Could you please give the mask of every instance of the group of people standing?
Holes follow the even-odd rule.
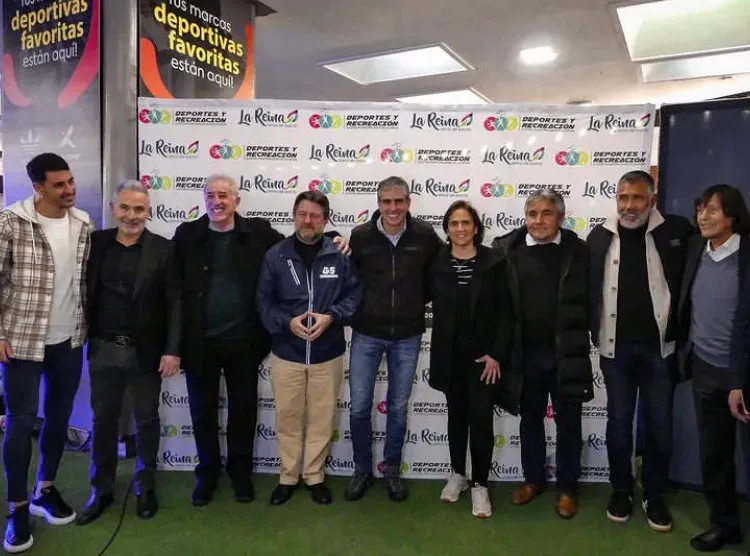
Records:
[[[92,523],[113,503],[119,417],[124,390],[131,389],[137,430],[135,484],[138,517],[149,519],[158,512],[155,477],[160,432],[158,411],[161,380],[184,369],[198,457],[192,505],[210,504],[224,468],[239,503],[255,499],[252,478],[259,366],[269,353],[281,471],[270,504],[283,505],[302,484],[319,505],[333,502],[324,474],[344,371],[345,325],[352,328],[349,368],[350,422],[355,468],[344,495],[349,502],[362,499],[373,484],[372,419],[374,384],[384,355],[388,380],[383,482],[389,498],[399,503],[409,496],[400,474],[408,406],[425,326],[425,304],[432,301],[433,317],[429,383],[446,396],[451,474],[439,497],[453,503],[470,488],[473,516],[492,516],[488,479],[494,447],[493,416],[496,405],[519,417],[525,482],[513,493],[512,504],[528,504],[547,488],[545,418],[550,397],[557,427],[556,513],[567,520],[576,515],[582,444],[581,406],[594,398],[590,343],[598,348],[608,399],[607,441],[612,489],[606,517],[623,523],[633,515],[633,421],[639,399],[643,418],[643,508],[650,528],[669,532],[673,523],[663,495],[669,479],[673,390],[678,380],[693,378],[705,489],[710,508],[711,528],[690,541],[695,550],[714,550],[741,541],[733,459],[737,427],[746,435],[750,415],[744,403],[750,341],[749,217],[740,191],[724,184],[709,188],[695,204],[697,229],[682,217],[663,215],[655,208],[654,180],[644,171],[627,172],[617,185],[617,213],[590,232],[586,242],[564,227],[565,201],[556,191],[538,190],[525,200],[525,225],[484,245],[485,228],[475,209],[462,199],[450,205],[441,224],[448,240],[443,242],[428,223],[410,215],[409,185],[397,175],[381,181],[377,191],[378,208],[370,221],[354,229],[349,240],[325,229],[331,213],[328,198],[317,190],[300,193],[293,204],[294,235],[285,238],[262,219],[241,217],[239,187],[229,175],[211,175],[204,184],[205,216],[180,225],[171,241],[145,229],[150,210],[148,190],[135,180],[117,186],[110,204],[117,227],[95,232],[89,215],[75,208],[75,181],[65,160],[47,152],[27,164],[35,195],[0,212],[0,359],[7,418],[3,455],[10,509],[3,547],[12,553],[31,548],[30,513],[55,524]],[[66,504],[54,483],[63,450],[87,339],[94,427],[91,454],[91,498],[79,513]],[[45,381],[38,481],[29,497],[27,479],[41,377]],[[228,390],[227,459],[222,463],[219,446],[219,380],[223,373]]]

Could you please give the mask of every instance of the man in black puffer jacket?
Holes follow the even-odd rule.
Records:
[[[545,485],[546,440],[544,426],[548,400],[551,395],[557,429],[557,514],[566,519],[572,518],[577,512],[575,496],[579,477],[582,442],[582,403],[593,399],[593,377],[591,369],[587,294],[588,270],[586,245],[574,232],[561,228],[565,215],[564,199],[555,191],[543,189],[528,196],[525,207],[527,225],[493,241],[493,245],[507,256],[510,288],[515,313],[520,316],[516,321],[510,365],[523,371],[520,432],[525,483],[513,494],[513,504],[520,505],[528,503],[541,493]]]

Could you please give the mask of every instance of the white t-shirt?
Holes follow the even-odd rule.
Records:
[[[51,247],[55,269],[54,274],[54,285],[51,309],[47,333],[46,344],[51,345],[61,343],[71,338],[75,329],[75,306],[73,284],[76,271],[76,238],[72,237],[70,218],[67,212],[63,218],[49,218],[37,213],[37,217],[47,241]]]

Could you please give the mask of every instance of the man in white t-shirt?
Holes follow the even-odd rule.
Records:
[[[4,543],[5,551],[16,553],[29,549],[34,544],[29,527],[29,514],[43,516],[50,524],[63,525],[75,520],[76,514],[64,501],[53,484],[65,445],[68,423],[81,376],[82,347],[86,340],[85,303],[85,273],[93,224],[88,214],[74,207],[76,187],[67,162],[56,154],[43,153],[28,162],[27,171],[36,195],[0,211],[0,360],[8,426],[3,442],[3,461],[6,479],[9,514]],[[37,482],[29,504],[27,478],[31,458],[32,434],[39,405],[39,386],[42,375],[45,380],[44,421],[39,440],[40,458]]]

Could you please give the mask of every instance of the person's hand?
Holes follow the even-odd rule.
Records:
[[[0,340],[0,363],[8,363],[11,359],[15,357],[12,349],[9,342],[6,340]]]
[[[304,325],[304,320],[309,316],[307,312],[291,319],[290,324],[290,329],[293,334],[299,338],[305,340],[305,341],[309,340],[309,332],[308,328]]]
[[[163,355],[160,360],[159,371],[162,378],[168,378],[174,376],[179,373],[180,365],[180,358],[176,356],[167,355]]]
[[[307,315],[313,318],[315,322],[309,329],[309,335],[308,339],[311,341],[315,340],[323,334],[333,322],[333,317],[327,314],[313,313],[312,312]]]
[[[342,236],[336,236],[333,240],[334,245],[336,245],[339,252],[348,257],[351,253],[351,249],[348,240]]]
[[[746,423],[750,422],[750,413],[748,412],[744,402],[744,398],[742,389],[734,389],[730,391],[728,401],[730,410],[733,416],[740,421]]]
[[[482,374],[480,376],[480,380],[488,384],[495,384],[498,379],[499,381],[500,373],[499,363],[488,355],[486,355],[474,361],[485,364]]]

